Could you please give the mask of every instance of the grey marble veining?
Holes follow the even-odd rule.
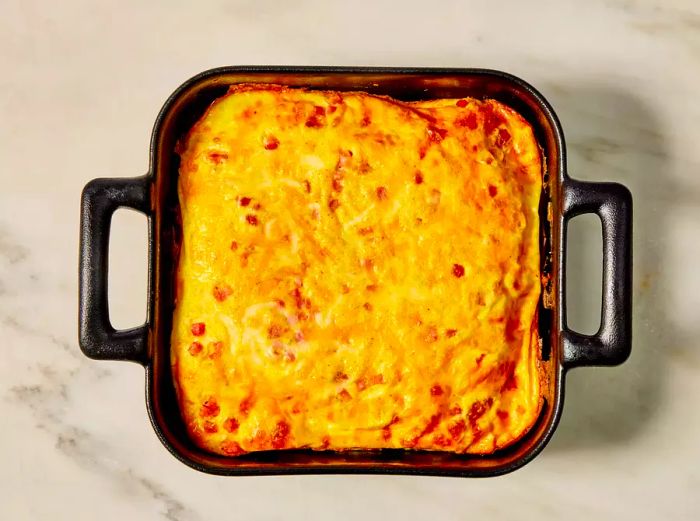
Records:
[[[624,0],[503,2],[447,1],[431,13],[424,2],[218,1],[200,3],[128,0],[108,5],[79,0],[56,2],[6,0],[0,19],[0,328],[3,354],[0,364],[0,461],[0,519],[164,519],[181,521],[203,519],[442,519],[700,519],[700,403],[700,274],[700,147],[700,4],[692,0]],[[551,444],[536,460],[515,474],[487,480],[366,476],[314,476],[229,479],[202,475],[180,464],[159,445],[144,411],[144,371],[136,365],[86,360],[77,347],[77,254],[79,193],[86,181],[98,176],[134,176],[145,172],[151,126],[164,99],[186,78],[211,66],[253,63],[360,65],[477,66],[507,70],[534,84],[550,100],[562,121],[568,145],[568,169],[573,177],[589,180],[617,180],[629,186],[635,198],[634,352],[627,364],[617,368],[575,370],[568,376],[565,415]],[[120,327],[141,322],[145,307],[144,220],[136,214],[119,215],[112,243],[111,313]],[[600,244],[594,229],[582,227],[571,248],[571,290],[581,303],[571,321],[583,327],[596,327],[595,264],[575,261]]]

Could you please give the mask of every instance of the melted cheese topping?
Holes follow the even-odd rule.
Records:
[[[184,418],[195,443],[208,450],[227,455],[282,448],[345,449],[409,448],[487,454],[521,437],[535,421],[541,404],[536,315],[540,291],[538,208],[542,175],[539,150],[530,126],[513,110],[493,100],[447,99],[408,103],[357,92],[327,92],[243,84],[216,101],[191,131],[181,149],[179,188],[183,233],[177,278],[178,292],[172,335],[173,374]]]

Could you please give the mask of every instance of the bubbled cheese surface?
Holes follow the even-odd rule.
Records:
[[[274,86],[240,85],[212,105],[180,145],[179,197],[182,219],[182,240],[177,277],[178,288],[171,344],[174,380],[187,428],[198,446],[231,457],[250,451],[301,448],[338,450],[354,448],[399,448],[487,454],[520,438],[536,420],[541,404],[536,313],[540,294],[538,209],[542,180],[540,152],[530,126],[513,110],[493,100],[449,99],[407,103],[362,93],[311,91]]]

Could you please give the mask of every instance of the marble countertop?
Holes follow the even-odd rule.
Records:
[[[0,19],[0,323],[4,354],[0,369],[0,519],[144,520],[269,519],[484,519],[700,519],[700,272],[700,154],[700,4],[691,0],[620,0],[505,2],[448,1],[432,14],[424,2],[236,1],[194,2],[125,0],[118,2],[5,0]],[[510,475],[484,480],[382,476],[331,476],[224,478],[199,474],[176,461],[155,438],[144,409],[144,369],[134,364],[88,361],[77,346],[77,256],[79,197],[83,185],[93,177],[138,175],[146,171],[150,130],[163,101],[184,79],[219,64],[303,64],[488,67],[512,72],[538,87],[559,113],[567,137],[570,175],[589,180],[617,180],[629,186],[635,198],[634,343],[632,358],[619,368],[577,369],[569,375],[564,417],[549,447],[528,466]],[[112,319],[118,328],[141,323],[145,313],[145,218],[132,212],[118,212],[113,228],[110,283]],[[596,329],[601,240],[593,217],[574,220],[570,245],[571,323],[583,330]]]

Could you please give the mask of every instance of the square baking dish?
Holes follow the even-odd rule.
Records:
[[[621,364],[629,355],[631,347],[632,200],[628,189],[616,183],[586,183],[570,179],[566,171],[564,137],[555,114],[544,98],[530,85],[506,73],[480,69],[426,69],[306,67],[224,67],[204,72],[186,82],[167,100],[156,121],[151,142],[149,171],[144,177],[92,180],[83,190],[81,214],[79,324],[81,350],[90,358],[137,361],[146,368],[146,404],[155,432],[169,451],[184,463],[200,471],[224,475],[250,475],[316,473],[372,473],[438,475],[470,477],[499,475],[515,470],[534,458],[550,440],[562,411],[565,371],[576,366]],[[170,370],[170,336],[174,303],[174,284],[180,236],[177,184],[179,160],[174,147],[214,100],[226,93],[230,85],[242,83],[269,83],[340,91],[359,90],[405,100],[470,97],[495,99],[514,109],[530,123],[543,153],[543,189],[540,204],[540,251],[543,286],[538,315],[545,378],[542,385],[544,402],[539,418],[527,434],[508,447],[488,455],[466,455],[444,452],[397,450],[355,450],[343,452],[300,450],[257,452],[234,458],[215,455],[198,448],[189,438],[180,413]],[[146,213],[149,225],[149,286],[146,324],[133,329],[116,331],[109,322],[107,287],[109,233],[112,213],[122,206]],[[566,225],[569,219],[583,213],[597,213],[603,224],[603,294],[600,330],[594,335],[581,335],[566,327],[565,278]]]

